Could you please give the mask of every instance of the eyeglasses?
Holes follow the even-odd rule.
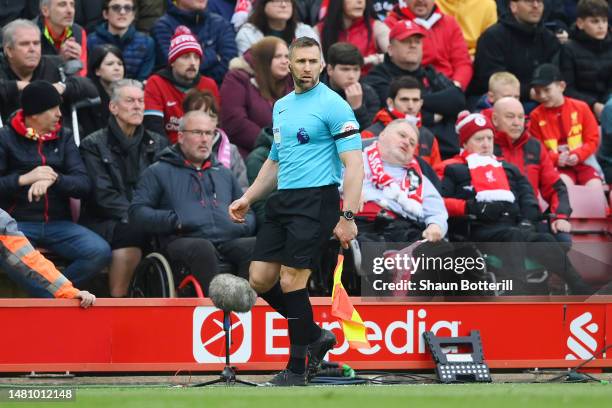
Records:
[[[124,5],[114,4],[109,6],[109,9],[117,13],[119,13],[122,11],[129,14],[130,13],[134,11],[134,6],[130,5]]]
[[[181,131],[183,133],[190,133],[200,137],[205,136],[213,137],[216,131],[212,130],[204,130],[196,129],[188,130],[186,129]]]

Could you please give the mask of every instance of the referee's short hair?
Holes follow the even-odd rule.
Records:
[[[294,39],[296,40],[292,41],[289,47],[289,59],[292,59],[293,50],[297,48],[302,48],[317,47],[321,51],[321,47],[317,40],[311,37],[304,36]]]

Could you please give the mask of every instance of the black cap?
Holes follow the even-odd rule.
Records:
[[[554,82],[564,80],[560,72],[558,67],[553,64],[547,63],[539,66],[535,69],[531,82],[531,86],[546,86]]]
[[[41,113],[60,105],[62,101],[59,93],[55,87],[50,82],[41,80],[36,80],[27,85],[23,90],[21,96],[21,106],[25,116],[29,116]]]

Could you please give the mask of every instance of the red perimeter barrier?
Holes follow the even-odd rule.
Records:
[[[224,361],[224,343],[222,325],[222,312],[213,307],[208,299],[99,299],[93,308],[82,310],[72,300],[1,299],[0,304],[0,372],[59,371],[220,371]],[[356,369],[428,369],[434,366],[421,335],[425,331],[431,330],[442,336],[465,335],[471,330],[480,330],[485,358],[492,369],[519,368],[572,367],[599,351],[612,340],[612,296],[594,297],[586,302],[567,301],[535,302],[528,299],[513,303],[432,303],[360,302],[357,297],[352,300],[369,329],[370,350],[349,350],[338,324],[330,314],[329,298],[313,298],[315,320],[336,333],[340,343],[329,355],[330,360],[344,362]],[[232,315],[232,362],[240,371],[275,370],[284,367],[288,352],[287,322],[259,299],[251,313]],[[588,363],[587,367],[612,367],[612,351]]]

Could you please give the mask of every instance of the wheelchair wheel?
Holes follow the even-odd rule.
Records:
[[[171,267],[165,257],[159,253],[154,252],[147,255],[140,263],[136,269],[129,289],[129,295],[134,298],[155,297],[163,298],[176,297],[176,292],[174,280]]]

